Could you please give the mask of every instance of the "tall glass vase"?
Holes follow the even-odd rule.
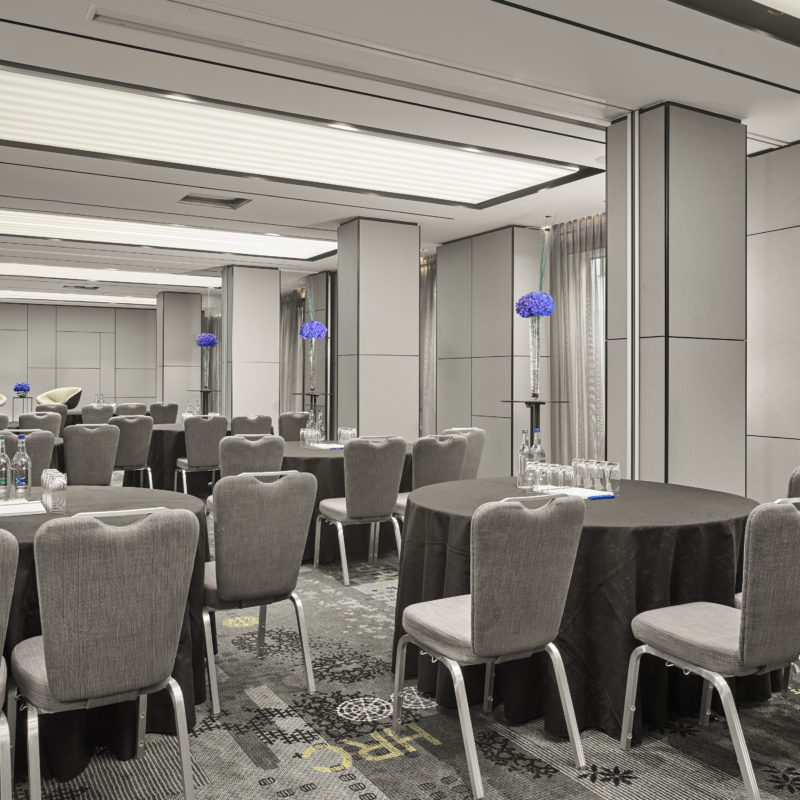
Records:
[[[201,389],[206,390],[210,388],[210,353],[211,347],[201,347]]]
[[[315,353],[316,339],[312,338],[309,341],[309,393],[315,393]]]
[[[538,329],[539,319],[536,315],[529,318],[529,342],[530,364],[530,381],[531,397],[535,400],[539,395],[540,370],[539,357],[539,331]]]

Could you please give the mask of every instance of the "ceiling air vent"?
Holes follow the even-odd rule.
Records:
[[[251,198],[233,197],[224,197],[194,194],[188,194],[182,198],[177,202],[231,210],[237,210],[247,203],[251,202]]]
[[[72,285],[68,284],[64,284],[61,288],[75,290],[80,290],[95,291],[99,289],[99,285],[77,284]]]

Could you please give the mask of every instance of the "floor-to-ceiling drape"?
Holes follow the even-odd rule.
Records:
[[[551,393],[554,399],[567,400],[567,404],[553,404],[552,409],[552,436],[553,460],[558,463],[570,463],[574,457],[604,459],[605,446],[605,327],[606,223],[605,213],[552,226],[550,258],[550,287],[557,308],[551,319]]]
[[[420,434],[424,435],[436,433],[436,266],[436,256],[425,256],[420,260],[420,309],[419,322],[420,344],[420,405],[419,409],[420,419]]]
[[[296,290],[281,293],[280,310],[280,350],[281,358],[280,381],[280,412],[299,410],[302,406],[303,397],[293,394],[303,392],[302,375],[303,342],[298,333],[303,320],[303,301],[301,293]]]

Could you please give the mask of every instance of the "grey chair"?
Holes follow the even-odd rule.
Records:
[[[153,483],[152,472],[148,464],[149,452],[154,422],[151,417],[142,415],[136,416],[117,416],[110,419],[110,424],[119,429],[119,436],[113,468],[117,470],[135,471],[140,473],[140,485],[143,485],[145,471],[148,477],[149,488],[153,489]]]
[[[0,414],[0,429],[6,429],[8,428],[9,420],[8,416]]]
[[[62,428],[61,423],[62,419],[59,413],[53,412],[36,412],[20,414],[19,421],[19,428],[22,429],[32,430],[37,429],[50,431],[54,437],[60,437]]]
[[[177,491],[178,473],[182,478],[183,492],[188,493],[186,473],[193,472],[210,472],[213,484],[215,473],[219,472],[219,443],[227,435],[228,421],[224,416],[205,417],[201,416],[186,417],[184,424],[187,457],[177,459],[174,480],[174,490]]]
[[[65,469],[69,485],[89,485],[106,486],[111,484],[120,432],[118,427],[110,424],[91,426],[77,424],[68,426],[64,432],[64,447]]]
[[[272,434],[272,418],[267,415],[256,415],[252,416],[236,416],[231,419],[231,435],[246,434]]]
[[[27,728],[30,795],[33,800],[41,800],[38,724],[38,715],[101,706],[124,701],[139,700],[166,687],[169,691],[175,714],[185,799],[194,798],[185,705],[180,687],[171,675],[175,662],[199,534],[199,524],[195,515],[184,509],[155,513],[129,526],[111,526],[92,518],[67,518],[47,521],[36,534],[34,546],[42,635],[26,639],[13,649],[10,668],[17,687],[9,686],[8,707],[15,706],[17,693],[27,701]]]
[[[61,418],[61,423],[58,432],[54,435],[58,436],[62,436],[65,427],[68,408],[64,403],[51,403],[49,404],[38,404],[36,407],[36,412],[51,412],[58,413]]]
[[[305,427],[308,420],[308,412],[285,412],[280,414],[278,419],[279,435],[286,441],[300,441],[300,430]]]
[[[81,407],[81,412],[82,422],[86,424],[103,424],[108,423],[112,416],[114,410],[112,405],[108,404],[94,404]]]
[[[172,424],[176,423],[178,411],[178,403],[150,403],[150,415],[153,419],[154,424]]]
[[[147,405],[143,403],[124,403],[116,405],[116,415],[121,416],[134,416],[145,415],[147,411]]]
[[[37,396],[35,401],[39,404],[64,404],[67,409],[76,409],[82,393],[82,387],[61,387],[52,389]]]
[[[10,610],[15,582],[19,549],[17,539],[8,531],[0,529],[0,648],[4,648]],[[14,743],[9,732],[15,722],[14,709],[8,706],[9,721],[0,709],[0,800],[12,800],[13,772],[12,754]],[[8,668],[5,660],[0,654],[0,697],[5,697],[8,680]]]
[[[41,487],[41,475],[43,471],[51,466],[55,444],[55,438],[50,431],[40,430],[35,430],[24,434],[25,438],[26,451],[31,459],[31,487]],[[5,436],[5,449],[9,459],[12,460],[17,450],[18,437],[21,431],[0,430],[0,434]]]
[[[551,660],[577,768],[586,766],[563,661],[554,643],[560,626],[582,529],[585,505],[578,497],[553,498],[541,508],[527,509],[520,503],[489,503],[480,507],[472,517],[470,582],[471,594],[444,598],[410,605],[404,610],[402,623],[404,632],[397,645],[393,717],[393,729],[399,731],[402,709],[402,689],[407,645],[412,643],[443,664],[452,675],[473,796],[478,800],[484,795],[461,665],[486,664],[484,709],[490,712],[495,664],[546,651]]]
[[[477,478],[483,451],[485,444],[486,434],[485,430],[475,427],[470,427],[466,428],[450,428],[442,432],[445,434],[459,434],[467,437],[467,450],[462,471],[461,479],[473,479]]]
[[[209,610],[259,607],[258,656],[263,657],[267,606],[290,598],[295,609],[305,667],[308,692],[316,692],[302,602],[295,591],[310,522],[313,513],[317,488],[316,478],[310,473],[288,472],[275,482],[265,484],[253,475],[223,477],[214,487],[215,523],[215,561],[206,563],[203,614],[208,671],[213,715],[220,711]]]
[[[632,633],[642,644],[634,649],[630,657],[620,747],[630,749],[636,701],[639,666],[642,655],[650,654],[704,679],[699,722],[707,725],[713,690],[718,690],[748,799],[755,800],[760,796],[732,693],[725,678],[760,674],[788,666],[800,652],[800,585],[797,580],[796,566],[800,557],[800,513],[792,504],[762,504],[750,513],[746,525],[743,549],[742,609],[714,603],[695,602],[647,611],[637,615],[631,622]]]
[[[441,437],[433,436],[422,437],[415,442],[412,449],[412,490],[431,484],[460,480],[467,448],[467,439],[463,435],[453,434]],[[404,519],[409,492],[403,492],[398,494],[393,514]]]
[[[406,441],[399,437],[389,437],[381,441],[358,439],[345,442],[343,451],[345,486],[345,497],[324,499],[320,502],[315,531],[314,568],[318,568],[322,522],[336,525],[344,585],[349,585],[349,575],[344,538],[344,527],[350,525],[370,524],[370,533],[368,562],[373,563],[377,556],[379,525],[383,522],[391,522],[394,528],[398,555],[401,547],[400,525],[393,514],[399,491],[406,451]]]

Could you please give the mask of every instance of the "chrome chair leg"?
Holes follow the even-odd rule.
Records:
[[[187,479],[187,474],[185,470],[181,470],[182,479],[183,491],[184,494],[188,494]]]
[[[30,800],[41,800],[41,778],[39,748],[38,711],[29,701],[27,704],[27,742],[29,777],[29,792]]]
[[[789,665],[783,669],[781,680],[781,693],[783,697],[789,697],[790,693],[789,688],[790,681],[792,668],[792,665]]]
[[[649,650],[645,644],[635,648],[630,656],[625,699],[620,745],[623,750],[629,750],[631,745],[633,724],[634,720],[636,696],[640,663],[641,657]]]
[[[309,639],[301,600],[297,594],[293,592],[290,598],[292,601],[295,609],[305,668],[308,692],[313,694],[316,690],[311,656],[309,644]]]
[[[368,555],[368,564],[372,564],[376,562],[377,548],[378,528],[376,523],[370,523],[370,525]]]
[[[147,718],[147,705],[148,699],[146,694],[139,695],[138,706],[137,731],[136,747],[135,758],[141,758],[144,753],[145,747],[146,724]]]
[[[213,645],[210,616],[209,610],[204,608],[203,613],[203,620],[205,640],[206,657],[211,701],[212,715],[219,715],[220,709]]]
[[[12,800],[13,790],[13,781],[11,763],[11,748],[9,727],[5,717],[0,711],[0,800]]]
[[[395,516],[391,516],[391,520],[394,530],[395,537],[398,556],[400,556],[402,543],[400,526],[398,520]]]
[[[482,709],[485,713],[491,713],[493,706],[493,692],[495,673],[495,662],[487,662],[485,666],[485,672],[484,693]]]
[[[11,762],[11,773],[12,785],[15,768],[16,740],[17,722],[18,694],[17,687],[10,674],[10,669],[8,675],[6,706],[6,713],[9,730]]]
[[[399,639],[397,647],[395,666],[393,708],[392,729],[395,733],[399,732],[402,714],[402,691],[405,673],[406,651],[410,638],[409,634],[405,634]]]
[[[175,714],[175,719],[182,773],[185,800],[194,800],[195,796],[193,782],[187,723],[183,697],[180,687],[174,678],[170,678],[168,686]]]
[[[712,683],[704,679],[703,682],[698,722],[700,726],[705,726],[709,724],[711,712],[711,703],[712,701],[714,688]]]
[[[321,527],[324,518],[319,513],[316,518],[315,529],[314,552],[314,559],[313,568],[317,569],[319,565],[319,561],[321,540]]]
[[[154,488],[153,480],[152,471],[150,467],[147,467],[147,471],[149,486],[150,490]]]
[[[262,604],[259,609],[259,618],[257,642],[257,656],[260,658],[265,655],[265,642],[266,626],[267,606]]]
[[[344,538],[344,530],[342,524],[336,520],[335,524],[337,531],[339,544],[341,565],[344,585],[349,586],[350,584]]]
[[[551,659],[569,736],[574,752],[576,768],[581,769],[586,767],[586,763],[570,690],[561,654],[555,644],[551,642],[545,648]]]
[[[174,472],[173,490],[176,492],[178,491],[178,471],[180,471],[176,468]]]

